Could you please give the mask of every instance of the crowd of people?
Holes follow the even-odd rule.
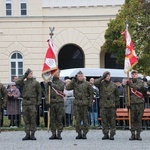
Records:
[[[57,139],[62,140],[61,134],[64,126],[66,127],[75,125],[75,127],[77,134],[76,139],[87,139],[87,134],[89,130],[89,125],[92,127],[102,127],[102,131],[104,135],[101,140],[106,140],[108,139],[113,140],[116,133],[116,109],[126,107],[130,110],[131,114],[131,136],[129,140],[142,140],[140,134],[142,130],[142,117],[145,107],[149,107],[145,98],[145,95],[150,95],[150,86],[146,78],[140,79],[138,77],[138,71],[131,71],[131,79],[129,80],[126,78],[121,81],[117,79],[111,82],[111,73],[107,71],[103,73],[103,74],[99,79],[90,78],[89,82],[80,70],[77,74],[72,80],[67,76],[63,82],[60,78],[60,72],[58,69],[50,82],[38,82],[34,76],[32,70],[28,69],[23,76],[19,79],[15,75],[12,82],[8,84],[7,89],[0,83],[0,96],[1,100],[0,105],[1,109],[4,109],[6,107],[8,119],[10,120],[10,127],[15,126],[20,126],[21,120],[21,115],[23,115],[23,119],[25,124],[25,130],[26,136],[21,140],[36,140],[35,133],[37,128],[40,124],[40,116],[44,117],[45,128],[50,124],[50,129],[52,133],[50,140]],[[3,118],[2,110],[0,113],[0,119],[1,123]],[[102,120],[101,122],[97,121],[99,116],[101,116]],[[22,97],[23,101],[20,101],[19,97]],[[128,99],[130,94],[130,104]],[[22,107],[22,114],[21,111],[21,105]],[[49,116],[47,112],[50,112]]]

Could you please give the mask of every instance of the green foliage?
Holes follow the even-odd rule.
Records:
[[[148,60],[150,57],[150,26],[149,28],[150,22],[150,3],[144,1],[146,0],[140,0],[142,1],[136,0],[126,0],[124,5],[121,8],[115,19],[110,21],[108,24],[108,28],[105,33],[105,42],[101,48],[105,51],[111,53],[112,53],[116,56],[118,64],[119,63],[124,64],[125,42],[124,37],[120,34],[125,30],[126,26],[126,19],[129,25],[128,29],[130,33],[133,42],[135,46],[135,50],[137,55],[139,58],[139,63],[135,66],[137,70],[145,74],[149,74],[150,72]]]

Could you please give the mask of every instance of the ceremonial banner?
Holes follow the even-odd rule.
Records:
[[[42,76],[45,81],[48,81],[53,75],[57,70],[58,69],[57,62],[56,57],[57,59],[56,54],[56,52],[55,51],[52,43],[51,40],[46,41],[48,42],[48,47],[45,57],[44,63],[43,65]]]
[[[127,73],[138,63],[138,59],[134,49],[134,45],[131,39],[131,37],[127,29],[122,33],[125,37],[126,45],[125,55],[124,68],[125,73]]]

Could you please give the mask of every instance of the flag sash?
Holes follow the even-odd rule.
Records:
[[[135,89],[131,88],[131,92],[135,95],[143,100],[144,100],[144,98],[143,94]]]
[[[66,95],[62,92],[58,90],[56,90],[53,86],[52,88],[55,92],[58,96],[59,95],[64,98],[65,96]]]

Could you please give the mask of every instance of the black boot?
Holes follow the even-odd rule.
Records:
[[[30,140],[30,133],[26,133],[26,135],[23,139],[22,137],[22,140]]]
[[[138,140],[140,140],[141,142],[142,138],[140,136],[140,132],[137,132],[136,137],[135,139]]]
[[[62,132],[58,132],[57,137],[57,139],[62,140],[61,133]]]
[[[109,139],[109,135],[108,134],[104,134],[104,137],[103,135],[102,140],[104,140]]]
[[[87,139],[86,134],[87,133],[83,133],[82,139]]]
[[[131,138],[130,136],[129,140],[135,140],[135,131],[132,131],[131,134]]]
[[[79,133],[78,134],[76,137],[76,139],[82,139],[82,135],[83,134]]]
[[[48,139],[51,140],[57,139],[56,134],[57,133],[52,133],[52,136]]]
[[[114,140],[114,134],[110,134],[110,140]]]
[[[30,140],[31,139],[32,140],[36,140],[35,136],[35,132],[31,132]]]

